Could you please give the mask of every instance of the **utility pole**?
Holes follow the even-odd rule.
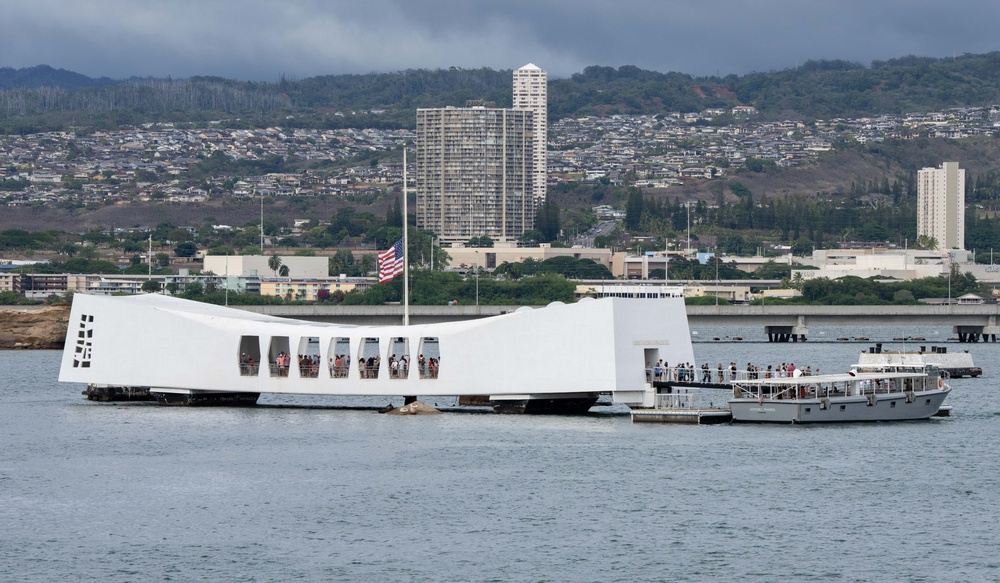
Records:
[[[687,250],[686,248],[687,255],[690,255],[691,248],[690,219],[690,201],[686,202],[687,212]]]

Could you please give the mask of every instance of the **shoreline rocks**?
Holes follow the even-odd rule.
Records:
[[[20,309],[16,307],[0,307],[0,350],[63,349],[70,311],[70,303],[44,307],[37,309]]]

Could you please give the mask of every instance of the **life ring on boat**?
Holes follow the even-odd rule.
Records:
[[[940,376],[938,379],[938,387],[939,389],[943,388],[943,380]]]

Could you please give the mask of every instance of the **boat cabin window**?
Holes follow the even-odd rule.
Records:
[[[346,379],[348,375],[351,360],[350,353],[350,339],[347,337],[337,337],[331,340],[328,352],[328,365],[331,378]]]
[[[239,346],[238,353],[240,372],[241,376],[257,376],[259,371],[261,350],[258,336],[241,336]]]
[[[392,337],[387,352],[387,362],[391,379],[405,379],[408,377],[410,357],[408,347],[408,339],[403,337]]]
[[[361,341],[358,358],[358,366],[360,378],[365,379],[377,379],[379,373],[381,358],[379,352],[379,339],[372,337],[365,337]]]
[[[417,360],[417,365],[420,379],[436,379],[439,373],[441,356],[438,337],[423,337],[420,341]]]
[[[270,376],[275,377],[287,377],[291,360],[289,341],[289,337],[272,337],[269,344],[268,357]]]
[[[320,339],[317,337],[300,337],[297,355],[297,359],[299,374],[300,378],[317,378],[319,371],[321,361],[320,356]]]

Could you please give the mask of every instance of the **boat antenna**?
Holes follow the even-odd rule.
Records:
[[[404,277],[403,282],[404,316],[403,325],[409,326],[409,313],[408,250],[408,230],[407,181],[407,152],[406,143],[404,140],[403,151],[403,187],[402,192],[403,202],[402,206],[403,248],[403,262],[404,267],[403,272]]]

